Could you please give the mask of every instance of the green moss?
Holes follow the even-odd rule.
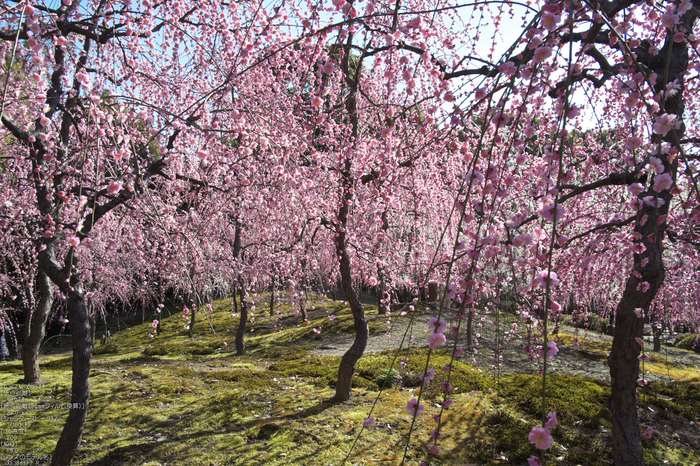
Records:
[[[556,412],[560,424],[571,425],[575,422],[587,427],[595,427],[604,426],[609,429],[611,425],[611,415],[608,408],[610,396],[609,384],[600,382],[590,378],[558,374],[552,374],[547,377],[546,394],[547,410]],[[525,413],[538,419],[542,412],[542,378],[534,375],[511,375],[504,377],[499,388],[501,395],[518,405]]]

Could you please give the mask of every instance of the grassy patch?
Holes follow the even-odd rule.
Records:
[[[541,421],[541,377],[529,375],[501,376],[500,383],[471,365],[451,359],[449,351],[433,351],[429,359],[425,347],[366,355],[357,363],[351,402],[331,403],[340,358],[313,355],[318,339],[312,328],[323,327],[323,334],[343,336],[352,329],[350,310],[338,303],[315,298],[309,305],[309,324],[302,321],[280,293],[279,314],[269,315],[266,296],[255,297],[257,307],[247,335],[248,356],[234,356],[233,331],[238,320],[231,317],[231,301],[214,302],[211,314],[200,310],[193,340],[189,337],[177,312],[161,319],[162,334],[149,339],[150,321],[114,334],[110,344],[98,348],[91,374],[91,407],[75,465],[160,465],[169,464],[238,465],[341,464],[355,443],[347,464],[399,464],[405,455],[407,465],[417,465],[430,458],[433,465],[489,464],[523,465],[536,451],[527,439],[531,429]],[[560,425],[551,431],[556,441],[548,456],[553,464],[606,464],[610,459],[609,385],[586,378],[554,374],[547,377],[547,411],[557,411]],[[651,384],[640,391],[641,422],[658,428],[653,439],[645,443],[648,464],[693,464],[699,461],[695,444],[700,435],[691,422],[700,418],[700,388],[696,381],[672,384]],[[70,357],[66,354],[42,358],[44,385],[28,388],[22,400],[40,407],[32,412],[18,454],[50,455],[61,432],[67,411],[58,407],[70,400]],[[408,401],[418,395],[424,370],[434,370],[436,374],[420,395],[426,411],[414,423],[405,408]],[[21,376],[21,364],[13,362],[0,365],[0,385],[11,388]],[[430,457],[431,432],[438,427],[433,417],[442,413],[440,456]],[[608,352],[607,343],[581,338],[581,347],[590,352]],[[385,332],[385,317],[369,311],[371,332]],[[449,381],[455,403],[443,412],[444,395],[440,384]],[[398,373],[399,384],[380,393],[378,383],[387,376],[395,380]],[[0,432],[11,427],[20,414],[0,418]],[[374,425],[362,427],[371,409]],[[7,454],[7,447],[0,446],[0,454]],[[573,337],[559,334],[561,341]]]

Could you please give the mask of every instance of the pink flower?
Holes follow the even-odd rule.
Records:
[[[429,453],[432,455],[436,455],[436,456],[440,454],[440,448],[436,445],[430,445],[429,448]]]
[[[668,132],[673,129],[677,129],[680,127],[680,123],[677,119],[677,115],[663,114],[656,117],[652,128],[654,132],[663,136],[666,136]]]
[[[311,104],[313,108],[318,108],[322,105],[323,101],[319,96],[314,96],[311,100]]]
[[[540,458],[534,456],[530,456],[532,457],[528,458],[528,466],[542,466],[542,464]]]
[[[367,284],[370,286],[375,286],[379,283],[378,282],[377,278],[373,277],[369,277],[367,280]]]
[[[512,76],[516,73],[517,69],[514,63],[510,61],[507,62],[499,66],[499,71],[504,74],[508,76]]]
[[[549,429],[540,427],[533,427],[528,437],[530,442],[535,445],[537,449],[545,450],[549,449],[553,443],[553,437],[549,434]]]
[[[446,338],[444,334],[440,333],[434,333],[430,335],[429,341],[429,345],[430,349],[435,349],[440,346],[441,346],[446,342]]]
[[[329,315],[328,317],[331,321],[335,320],[336,316],[334,315]]]
[[[657,174],[663,173],[665,169],[664,168],[662,161],[658,158],[653,156],[650,157],[649,166],[650,170]]]
[[[448,409],[454,402],[455,400],[451,398],[450,398],[446,400],[445,401],[443,404],[444,409]]]
[[[630,185],[629,185],[627,189],[633,196],[637,196],[644,191],[644,187],[642,184],[638,183],[634,183]]]
[[[653,187],[654,191],[661,192],[670,188],[673,184],[673,179],[671,173],[663,173],[656,176]]]
[[[330,61],[325,63],[322,69],[323,73],[328,74],[332,74],[335,69],[335,65],[331,62]]]
[[[363,427],[367,428],[373,425],[375,421],[375,418],[371,417],[366,417],[368,418],[365,418],[363,423]]]
[[[413,397],[407,404],[406,409],[412,417],[418,417],[422,414],[426,407],[422,404],[419,404],[417,399]]]
[[[433,329],[437,333],[443,333],[446,328],[446,322],[441,319],[437,320],[439,319],[436,317],[431,317],[429,320],[428,325],[429,329]]]
[[[547,429],[551,429],[557,425],[558,423],[557,416],[556,412],[549,412],[547,418],[546,417],[546,422],[544,427]]]
[[[548,282],[551,287],[557,286],[560,282],[556,273],[552,271],[543,270],[538,272],[535,277],[533,281],[533,285],[538,286],[538,285],[544,288],[548,285]]]
[[[574,348],[579,348],[580,346],[580,340],[576,337],[574,337],[573,340],[573,344]]]
[[[648,440],[652,438],[652,436],[654,429],[653,427],[649,427],[642,433],[642,437],[643,437]]]
[[[626,140],[625,146],[628,150],[632,151],[637,149],[641,147],[643,143],[643,142],[642,138],[636,136],[632,136]]]
[[[80,240],[79,238],[75,236],[71,236],[68,240],[71,247],[76,247],[80,244]]]
[[[556,29],[557,25],[561,19],[560,15],[549,12],[545,12],[542,17],[542,26],[549,31]]]
[[[649,289],[650,288],[650,284],[648,282],[644,281],[639,284],[637,288],[638,291],[642,291],[642,293],[646,293]]]
[[[61,324],[65,324],[69,323],[69,321],[66,317],[62,316],[63,317],[59,318],[59,322],[63,323]]]
[[[513,246],[516,247],[520,247],[530,245],[533,243],[533,239],[532,235],[526,234],[520,234],[522,235],[515,236],[512,241]]]
[[[533,59],[534,63],[542,63],[548,58],[552,55],[553,51],[552,47],[544,46],[546,47],[538,47],[535,51]]]
[[[223,346],[224,348],[228,346],[227,343],[228,342],[223,342]]]
[[[426,374],[422,375],[421,377],[426,385],[429,384],[432,379],[436,374],[436,370],[434,369],[429,369]]]
[[[555,218],[559,221],[565,215],[566,211],[564,207],[560,204],[546,204],[541,207],[540,214],[546,221],[554,222]]]
[[[122,185],[123,184],[117,181],[112,181],[108,186],[107,188],[107,192],[111,195],[116,195],[121,189]]]

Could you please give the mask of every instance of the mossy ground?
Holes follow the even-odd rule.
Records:
[[[420,399],[426,408],[413,427],[405,464],[417,464],[429,460],[433,465],[482,464],[525,464],[528,457],[537,453],[526,437],[541,417],[541,377],[530,375],[507,375],[498,379],[462,361],[452,361],[448,351],[432,351],[429,364],[427,347],[366,355],[357,364],[351,402],[331,403],[339,357],[321,357],[311,353],[319,337],[312,329],[322,327],[323,335],[340,335],[352,328],[349,310],[336,302],[315,299],[308,323],[301,322],[289,304],[280,308],[281,313],[270,316],[263,305],[256,312],[247,337],[248,356],[235,356],[230,301],[216,302],[210,315],[200,310],[193,340],[188,337],[184,319],[174,314],[161,320],[162,334],[151,339],[148,335],[153,329],[148,321],[117,333],[109,345],[97,348],[91,375],[91,405],[82,443],[74,465],[341,465],[349,453],[347,464],[401,464],[412,421],[405,408],[408,400],[418,395],[421,374],[426,366],[437,374]],[[556,442],[547,457],[555,464],[609,464],[610,456],[609,384],[582,377],[550,375],[547,384],[548,411],[557,411],[560,424],[552,432]],[[25,390],[10,403],[33,403],[34,408],[1,413],[0,433],[18,428],[21,419],[23,432],[13,430],[14,447],[0,443],[0,455],[17,454],[50,455],[65,421],[66,410],[59,405],[70,400],[70,357],[66,354],[42,358],[44,385],[32,387],[15,384],[22,374],[19,361],[0,365],[0,386],[15,394]],[[645,443],[648,464],[698,464],[697,421],[700,416],[700,382],[693,381],[671,384],[653,384],[640,391],[641,421],[657,427],[654,437]],[[429,456],[428,447],[444,398],[439,385],[448,378],[447,364],[455,402],[442,416],[439,457]],[[377,377],[393,365],[401,377],[401,385],[379,392]],[[385,318],[368,309],[371,332],[383,332]],[[363,428],[363,422],[373,405],[374,426]],[[589,350],[605,350],[583,341]]]

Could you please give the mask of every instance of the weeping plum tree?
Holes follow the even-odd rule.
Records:
[[[5,2],[1,34],[6,80],[2,116],[7,153],[35,197],[30,208],[39,273],[45,273],[67,300],[74,347],[74,408],[53,461],[66,465],[75,452],[87,411],[90,333],[79,261],[99,220],[124,207],[144,226],[162,221],[183,233],[182,209],[183,183],[202,185],[198,203],[239,204],[238,196],[245,192],[252,261],[289,251],[288,266],[278,274],[297,278],[299,266],[324,260],[329,280],[340,278],[355,324],[356,339],[341,361],[335,399],[348,400],[355,364],[364,352],[368,334],[365,312],[356,291],[361,276],[383,275],[388,263],[405,263],[415,284],[436,276],[444,281],[445,296],[470,317],[479,298],[493,296],[507,284],[533,319],[541,322],[541,344],[548,345],[547,323],[573,295],[577,303],[596,301],[616,317],[611,363],[614,463],[621,465],[643,464],[635,396],[644,323],[651,309],[667,309],[690,300],[664,286],[665,264],[671,257],[673,287],[698,271],[698,127],[684,123],[698,119],[697,0],[656,3],[628,0],[473,3],[383,2],[290,5],[284,2],[229,4],[224,15],[220,2],[138,3],[66,2],[54,9],[38,4]],[[674,315],[674,322],[698,322],[697,305]],[[434,322],[431,349],[445,340],[442,326]],[[407,271],[397,270],[390,275],[405,282]],[[164,186],[148,180],[159,174]]]

